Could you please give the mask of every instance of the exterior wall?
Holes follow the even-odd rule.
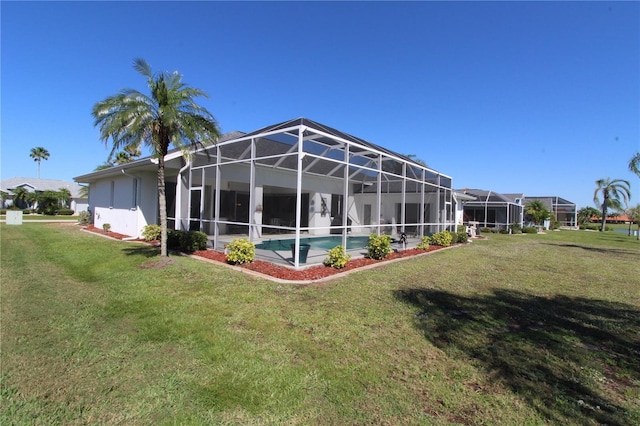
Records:
[[[142,229],[148,224],[157,223],[157,188],[154,174],[145,174],[134,177],[129,175],[102,180],[91,184],[90,192],[89,207],[93,214],[94,225],[100,229],[106,223],[111,224],[111,231],[134,237],[141,236]]]
[[[70,201],[70,209],[72,209],[75,213],[76,214],[80,213],[82,211],[87,211],[88,207],[89,207],[89,203],[87,198],[72,198]]]

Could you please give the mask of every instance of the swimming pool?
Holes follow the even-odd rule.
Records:
[[[329,250],[337,246],[342,244],[342,236],[335,235],[333,236],[310,237],[300,238],[300,244],[309,244],[311,249],[322,250]],[[255,245],[256,249],[270,250],[274,251],[291,250],[291,245],[295,243],[295,239],[290,238],[288,239],[276,239],[263,241],[263,242]],[[369,236],[347,236],[347,250],[354,249],[363,248],[367,246],[369,241]]]

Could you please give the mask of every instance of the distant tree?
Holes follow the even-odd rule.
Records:
[[[12,195],[13,206],[16,208],[30,208],[30,199],[31,201],[30,193],[22,187],[17,187],[12,190],[13,196]]]
[[[539,200],[532,200],[525,205],[525,214],[529,215],[534,224],[538,225],[538,226],[546,220],[550,218],[551,214],[547,207],[544,203]]]
[[[114,164],[120,165],[128,163],[132,161],[132,158],[128,153],[124,151],[119,151],[115,156],[113,160]]]
[[[82,198],[88,198],[89,196],[89,190],[90,186],[88,185],[81,185],[80,189],[79,190],[79,196]]]
[[[418,157],[417,155],[413,154],[407,154],[406,157],[407,157],[418,164],[419,164],[425,167],[428,167],[426,162]]]
[[[46,160],[49,158],[50,154],[45,148],[41,147],[36,147],[31,149],[30,156],[32,158],[38,163],[38,178],[40,178],[40,168],[41,160]]]
[[[610,178],[596,180],[596,188],[594,192],[594,203],[601,208],[602,216],[602,224],[601,231],[605,231],[607,214],[609,208],[618,210],[622,210],[630,198],[631,196],[630,185],[628,181],[620,179],[611,180]],[[600,203],[600,194],[602,194],[603,199]]]
[[[631,171],[640,177],[640,152],[637,152],[631,159],[628,166],[630,171]]]
[[[66,208],[69,207],[69,202],[71,199],[71,192],[66,188],[60,188],[58,192],[59,196],[59,202],[61,206]]]
[[[585,207],[578,210],[577,215],[577,220],[579,225],[584,225],[591,222],[592,218],[601,218],[601,212],[593,207]]]
[[[59,209],[61,195],[59,191],[46,190],[41,192],[36,193],[37,207],[37,212],[41,214],[50,215],[55,215]]]
[[[629,235],[631,235],[631,224],[634,223],[638,226],[637,237],[638,240],[640,240],[640,204],[635,205],[637,206],[627,209],[626,212],[627,216],[630,218],[629,231]]]
[[[112,139],[111,159],[118,150],[126,148],[139,148],[143,144],[150,148],[152,156],[158,160],[157,178],[159,211],[161,230],[161,257],[167,257],[167,226],[165,168],[165,158],[171,145],[182,150],[184,155],[188,156],[190,151],[216,142],[219,136],[219,130],[216,120],[208,110],[196,104],[194,98],[207,95],[202,90],[188,87],[182,82],[182,78],[177,72],[153,74],[150,66],[143,59],[135,59],[134,68],[147,79],[147,83],[150,94],[146,95],[136,90],[126,89],[95,104],[92,111],[95,120],[94,124],[100,128],[101,140],[106,143]]]

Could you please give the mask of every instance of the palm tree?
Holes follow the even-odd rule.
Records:
[[[121,151],[117,153],[113,159],[114,164],[120,165],[128,163],[132,161],[131,157],[128,153],[124,151]]]
[[[187,87],[182,81],[182,76],[176,72],[153,74],[150,66],[142,59],[135,59],[133,68],[146,78],[150,96],[132,89],[126,89],[95,104],[92,111],[95,126],[99,126],[101,139],[106,145],[110,137],[112,141],[112,148],[109,158],[113,157],[114,153],[127,147],[138,148],[143,144],[149,148],[153,157],[158,160],[157,178],[159,210],[161,230],[161,256],[167,257],[167,224],[165,182],[165,158],[171,145],[182,150],[187,159],[190,151],[216,142],[219,136],[219,130],[216,120],[208,110],[196,104],[193,98],[201,96],[207,97],[206,93],[199,89]]]
[[[533,200],[526,204],[525,209],[525,214],[529,215],[534,223],[539,226],[541,222],[543,222],[550,218],[551,214],[546,205],[542,201],[538,200]]]
[[[619,210],[623,210],[623,200],[625,205],[631,197],[630,185],[628,181],[620,179],[611,180],[609,177],[604,179],[600,179],[595,182],[597,186],[594,193],[594,203],[602,208],[602,226],[601,231],[605,231],[606,223],[607,209],[611,208]],[[603,199],[602,203],[600,203],[599,193],[602,193]]]
[[[31,149],[30,156],[32,158],[38,163],[38,178],[40,178],[40,167],[41,161],[42,159],[46,160],[49,158],[50,154],[44,147],[36,147]]]
[[[630,171],[631,171],[640,177],[640,152],[637,152],[631,159],[628,166]]]

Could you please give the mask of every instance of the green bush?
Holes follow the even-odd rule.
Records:
[[[515,224],[515,223],[510,225],[510,229],[512,234],[522,234],[522,226],[521,228],[520,224]]]
[[[235,239],[227,245],[227,262],[233,264],[238,264],[251,263],[255,258],[255,245],[247,239]]]
[[[384,259],[386,257],[392,252],[391,243],[391,237],[388,235],[378,235],[374,233],[370,235],[369,240],[367,247],[368,252],[367,257],[378,260]]]
[[[561,223],[558,221],[554,219],[552,219],[550,225],[550,229],[552,230],[556,230],[560,228],[561,227]]]
[[[102,226],[103,230],[106,232],[110,232],[111,228],[111,225],[108,223],[104,223]]]
[[[487,227],[485,227],[480,230],[481,233],[491,233],[492,231],[492,229]]]
[[[456,244],[458,242],[457,239],[457,233],[455,232],[449,231],[445,231],[448,232],[450,234],[451,238],[451,244]]]
[[[350,259],[351,255],[346,254],[345,250],[343,246],[339,245],[329,250],[327,258],[323,262],[325,266],[329,266],[336,269],[340,269],[344,267]]]
[[[150,241],[159,240],[161,236],[161,228],[159,225],[151,224],[152,225],[147,225],[143,228],[142,233],[142,235],[146,241]]]
[[[452,241],[452,237],[450,232],[448,231],[441,231],[441,232],[434,234],[430,237],[430,243],[434,245],[446,247],[451,245]]]
[[[467,243],[468,241],[468,235],[465,228],[462,231],[458,230],[458,232],[456,234],[457,238],[456,239],[456,243]]]
[[[180,251],[187,253],[192,253],[199,250],[204,250],[207,248],[208,240],[207,234],[203,232],[199,231],[188,231],[180,234],[179,239],[179,245]]]
[[[78,222],[82,225],[89,225],[91,222],[91,213],[87,211],[81,211],[78,215]]]
[[[430,237],[428,236],[423,236],[421,242],[418,244],[417,248],[421,250],[428,250],[429,246]]]
[[[522,230],[523,233],[528,234],[537,234],[538,232],[538,231],[537,227],[524,227]]]
[[[61,208],[57,210],[57,215],[65,215],[70,216],[74,214],[75,212],[71,209]]]
[[[172,229],[167,231],[167,249],[172,250],[179,250],[180,248],[181,235],[185,233],[186,231]]]

